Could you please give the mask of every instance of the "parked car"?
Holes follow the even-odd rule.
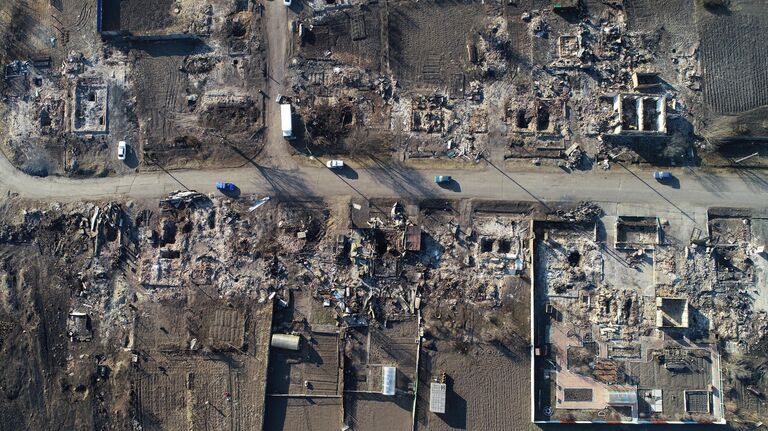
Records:
[[[661,181],[663,180],[672,178],[672,176],[671,172],[665,171],[658,171],[654,172],[654,177],[657,181]]]
[[[122,160],[121,161],[126,159],[127,151],[127,143],[124,141],[120,141],[118,144],[118,160]]]
[[[435,183],[440,184],[448,183],[452,181],[452,180],[451,176],[447,175],[437,175],[439,176],[435,176]]]
[[[233,183],[225,182],[217,182],[216,184],[216,188],[221,191],[225,192],[230,191],[228,192],[235,191],[236,187]]]
[[[286,7],[290,7],[291,5],[292,0],[284,0],[284,4]]]
[[[344,164],[343,160],[330,160],[326,162],[326,167],[330,169],[343,168]]]

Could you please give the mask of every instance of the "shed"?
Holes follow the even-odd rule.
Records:
[[[432,382],[430,388],[430,412],[442,414],[446,412],[446,396],[447,388],[445,383]]]
[[[272,347],[290,350],[297,351],[299,350],[300,340],[300,336],[296,335],[288,334],[273,334],[272,336],[271,345]]]
[[[637,405],[637,394],[636,390],[624,389],[612,389],[607,391],[607,404],[612,406],[631,405]]]
[[[395,395],[396,373],[396,367],[391,367],[386,366],[382,368],[382,388],[381,393],[384,395],[391,396]]]

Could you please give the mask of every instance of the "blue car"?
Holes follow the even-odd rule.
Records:
[[[654,172],[654,178],[658,181],[660,181],[672,178],[672,176],[671,172],[665,171],[656,171],[658,172]]]
[[[227,191],[235,191],[236,187],[233,183],[225,182],[216,182],[216,187],[218,190],[226,192]]]
[[[452,180],[451,176],[445,175],[437,175],[439,176],[435,176],[435,183],[440,184],[448,183]]]

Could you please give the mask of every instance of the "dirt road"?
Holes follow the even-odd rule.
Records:
[[[641,172],[615,164],[611,171],[595,171],[569,174],[544,168],[540,171],[512,172],[490,165],[481,170],[461,171],[417,170],[398,163],[375,168],[334,172],[322,166],[323,161],[317,160],[317,167],[300,167],[290,170],[278,167],[254,164],[238,169],[191,171],[140,173],[127,176],[80,180],[57,177],[31,177],[15,169],[4,157],[0,157],[0,190],[4,193],[12,192],[32,199],[67,200],[114,198],[149,198],[160,197],[171,191],[187,188],[207,193],[215,192],[215,181],[229,181],[235,183],[243,194],[268,195],[300,199],[345,195],[361,198],[386,197],[408,197],[420,199],[433,197],[476,198],[549,202],[590,200],[607,203],[633,203],[685,212],[712,206],[761,207],[766,204],[758,197],[768,192],[768,177],[763,173],[748,171],[719,174],[704,174],[697,170],[680,170],[675,172],[677,184],[661,184],[653,180],[650,172]],[[451,174],[456,181],[444,188],[433,183],[436,174]]]
[[[289,17],[296,15],[289,8],[285,6],[282,0],[264,1],[264,16],[267,44],[267,64],[268,84],[267,89],[268,99],[266,103],[266,115],[267,137],[265,145],[259,156],[259,160],[277,168],[286,169],[295,169],[296,165],[291,158],[283,156],[289,153],[280,128],[280,113],[279,106],[275,101],[278,94],[285,94],[287,54],[288,49],[287,38],[291,33],[288,27]]]

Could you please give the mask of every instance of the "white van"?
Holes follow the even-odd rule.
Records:
[[[294,135],[292,129],[292,121],[291,104],[280,104],[281,116],[281,124],[282,134],[285,139],[290,140],[294,139]]]

